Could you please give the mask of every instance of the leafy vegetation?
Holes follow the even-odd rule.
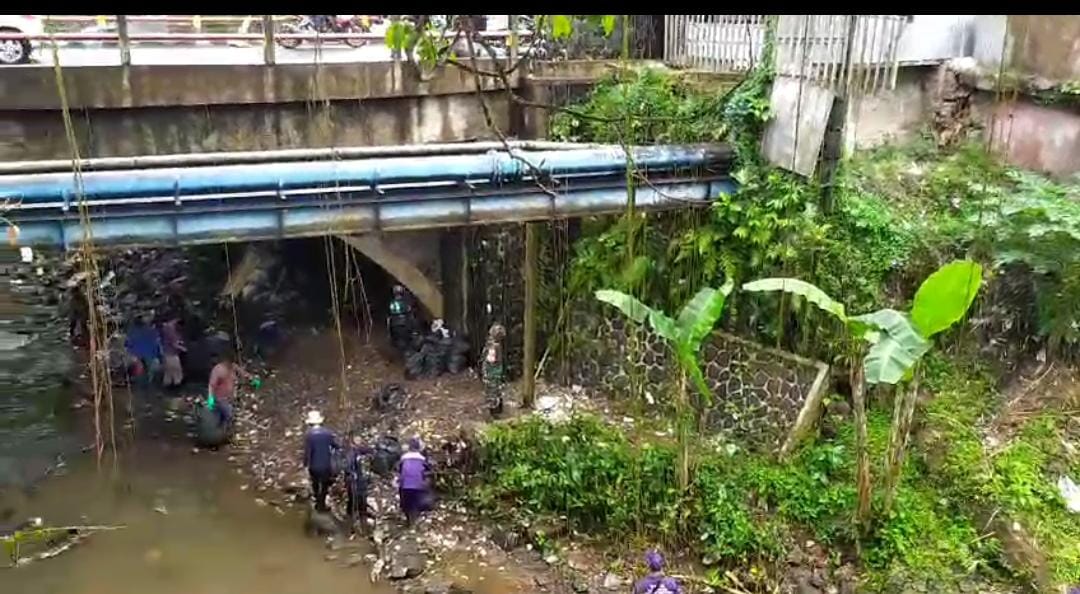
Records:
[[[692,410],[688,394],[687,381],[692,382],[701,395],[703,406],[699,408],[699,412],[714,401],[699,360],[702,343],[712,332],[724,309],[725,301],[734,285],[730,280],[719,289],[703,288],[682,308],[677,318],[673,319],[661,311],[647,306],[631,295],[614,290],[600,290],[596,292],[596,299],[615,307],[626,316],[638,324],[648,323],[649,327],[665,340],[675,354],[681,373],[681,380],[676,399],[676,409],[678,417],[680,450],[679,472],[680,488],[689,487],[690,471],[690,443],[693,419],[689,417]]]
[[[638,536],[691,548],[716,567],[778,560],[795,544],[799,534],[807,534],[817,541],[838,547],[849,545],[855,536],[850,519],[855,500],[853,444],[854,432],[850,424],[841,425],[836,440],[823,441],[800,450],[789,462],[783,463],[724,444],[714,449],[703,447],[690,490],[678,489],[674,466],[677,455],[673,445],[648,439],[634,443],[622,432],[593,417],[577,417],[557,425],[533,417],[489,428],[483,437],[485,473],[474,494],[484,508],[511,509],[526,519],[550,516],[565,518],[574,529],[619,538]],[[880,582],[904,570],[933,582],[962,580],[973,567],[991,566],[995,553],[992,542],[983,544],[972,521],[956,513],[924,486],[902,485],[894,511],[884,520],[875,538],[865,544],[867,562]],[[883,456],[888,439],[889,416],[875,413],[870,420],[871,451],[874,456]]]
[[[930,592],[972,588],[971,579],[1042,579],[1014,561],[999,525],[1007,519],[1025,527],[1046,557],[1049,583],[1080,582],[1080,520],[1067,512],[1053,485],[1059,473],[1079,472],[1075,456],[1066,455],[1064,412],[1047,410],[1029,419],[1001,445],[993,441],[992,419],[999,413],[998,374],[1038,348],[1063,359],[1077,354],[1080,332],[1080,187],[1002,166],[977,143],[944,152],[927,140],[860,153],[842,162],[830,189],[763,164],[756,149],[769,115],[767,92],[772,67],[765,63],[729,94],[707,93],[666,72],[646,71],[606,81],[571,112],[553,118],[553,135],[565,140],[612,142],[679,142],[725,140],[735,148],[738,192],[718,197],[708,211],[646,216],[636,214],[584,222],[561,284],[569,296],[558,307],[588,308],[597,289],[615,289],[657,308],[619,307],[641,323],[654,312],[671,311],[704,287],[775,276],[750,287],[775,294],[726,299],[725,329],[850,368],[855,420],[833,419],[831,431],[782,462],[740,450],[697,443],[689,489],[678,489],[677,448],[663,441],[627,437],[593,418],[556,426],[531,419],[492,429],[486,439],[488,455],[480,498],[489,506],[507,505],[526,515],[561,515],[580,530],[609,535],[633,535],[685,545],[720,566],[777,559],[808,534],[838,551],[853,552],[857,542],[869,590],[921,587]],[[866,460],[888,460],[873,491]],[[863,369],[869,384],[901,385],[899,390],[878,389],[862,402]],[[864,507],[875,520],[860,532],[849,519]],[[901,465],[910,430],[913,434],[912,461]],[[971,309],[970,323],[950,331]],[[979,365],[959,355],[980,352]],[[930,351],[930,341],[937,335],[941,350]]]
[[[652,69],[647,69],[633,76],[612,76],[599,82],[590,95],[590,102],[584,110],[576,109],[572,112],[559,112],[553,116],[550,133],[552,137],[569,142],[580,141],[611,143],[629,142],[632,138],[641,143],[677,143],[719,141],[725,138],[727,130],[723,97],[713,93],[706,93],[680,77]],[[627,121],[627,126],[613,126],[611,121]]]

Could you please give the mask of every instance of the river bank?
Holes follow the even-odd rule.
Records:
[[[12,508],[15,516],[38,515],[55,525],[83,506],[57,509],[66,490],[75,489],[93,499],[86,519],[152,527],[179,505],[168,501],[172,493],[206,502],[207,517],[193,518],[198,509],[188,509],[182,522],[216,534],[211,525],[222,521],[230,531],[245,532],[245,523],[273,519],[292,548],[296,539],[307,545],[302,572],[317,571],[306,564],[316,558],[332,576],[344,571],[349,581],[413,592],[554,592],[615,591],[627,586],[635,566],[570,542],[555,550],[548,540],[553,533],[565,533],[565,526],[525,527],[491,522],[469,506],[465,487],[475,468],[475,434],[489,421],[480,383],[473,372],[405,382],[401,367],[377,332],[367,337],[355,329],[343,331],[344,341],[323,321],[290,324],[281,350],[265,360],[241,348],[241,359],[262,379],[262,388],[240,394],[237,403],[237,431],[232,444],[217,451],[201,451],[190,443],[190,410],[204,389],[198,369],[178,394],[153,389],[131,393],[121,380],[113,393],[117,409],[115,421],[119,457],[113,462],[107,449],[100,472],[94,462],[91,406],[84,358],[74,366],[55,408],[65,415],[79,455],[64,472],[74,472],[79,479],[43,482],[43,497],[28,497]],[[323,543],[302,537],[309,505],[307,476],[300,464],[304,413],[314,407],[323,411],[330,426],[342,436],[355,429],[369,444],[389,435],[403,444],[410,436],[420,436],[437,470],[435,481],[441,495],[435,508],[412,530],[402,526],[392,476],[374,478],[369,495],[376,521],[363,535],[351,538],[343,531]],[[281,278],[273,266],[264,266],[248,281],[213,271],[205,262],[213,254],[152,250],[112,254],[102,284],[111,290],[102,309],[119,325],[140,306],[160,311],[169,304],[160,287],[187,286],[190,317],[206,332],[227,329],[250,335],[250,321],[236,315],[237,301],[215,299],[215,283],[231,280],[244,288],[237,295],[261,295],[268,278]],[[65,282],[78,274],[70,260],[52,258],[39,261],[41,272],[23,266],[20,274],[34,276],[53,298],[47,306],[53,353],[68,352],[61,296]],[[596,410],[603,401],[580,398],[568,391],[542,385],[540,400],[565,416],[571,402],[580,410]],[[171,553],[145,540],[129,539],[113,553],[154,565]],[[401,382],[408,396],[386,408],[376,407],[372,396],[388,382]],[[257,512],[226,511],[236,517],[223,521],[214,510],[245,504]],[[27,578],[28,591],[50,591],[45,576]],[[96,507],[98,498],[110,502],[109,489],[139,495]],[[332,496],[338,517],[342,516],[343,489],[339,484]],[[198,561],[201,556],[181,556],[174,568]],[[194,533],[162,536],[184,544]],[[515,416],[516,395],[510,394],[507,418]],[[232,562],[245,572],[249,561],[233,557]],[[83,546],[62,556],[83,558]],[[105,567],[114,562],[108,557],[92,561]],[[50,354],[34,360],[55,362],[59,358]],[[191,572],[211,581],[212,572]],[[611,571],[611,560],[626,570]],[[112,533],[90,541],[116,539]]]
[[[387,435],[402,441],[419,435],[436,470],[435,482],[441,492],[437,505],[412,530],[403,526],[392,477],[373,477],[369,498],[375,517],[365,534],[351,540],[371,540],[376,549],[370,576],[393,582],[403,592],[457,591],[514,593],[603,591],[625,585],[627,579],[607,574],[603,560],[584,550],[554,557],[481,518],[478,510],[470,509],[463,489],[475,468],[475,434],[489,421],[479,380],[471,373],[404,382],[400,366],[387,360],[386,348],[358,337],[346,337],[343,346],[334,333],[299,336],[276,360],[277,365],[258,391],[242,395],[237,406],[237,433],[228,453],[252,484],[251,490],[270,505],[285,510],[309,508],[308,477],[301,464],[304,412],[313,408],[323,411],[329,426],[341,436],[355,430],[370,444]],[[373,403],[375,393],[386,383],[401,383],[408,396],[382,411]],[[344,515],[344,489],[338,484],[332,492],[332,506],[339,518]],[[343,533],[327,539],[327,546],[332,549],[351,539]],[[506,417],[515,416],[512,406]]]
[[[115,450],[107,450],[99,462],[94,453],[93,418],[80,373],[84,363],[66,341],[64,319],[58,307],[63,267],[47,256],[28,266],[18,262],[18,254],[0,250],[0,372],[5,388],[0,395],[0,456],[3,460],[0,506],[3,526],[39,516],[46,526],[110,526],[118,529],[91,533],[57,556],[34,560],[35,546],[24,547],[21,566],[0,568],[5,591],[39,594],[62,592],[69,594],[217,593],[251,591],[273,594],[290,594],[313,589],[331,594],[346,593],[382,594],[393,589],[359,580],[355,569],[327,565],[325,553],[298,530],[299,518],[256,503],[242,488],[244,479],[222,456],[193,456],[182,413],[169,408],[175,401],[154,393],[132,394],[122,387],[116,387]],[[365,548],[348,553],[362,565]]]

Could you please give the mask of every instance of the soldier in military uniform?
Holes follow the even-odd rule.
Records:
[[[506,333],[505,329],[501,324],[495,323],[490,328],[482,359],[482,376],[487,404],[490,412],[494,416],[501,414],[503,409],[503,395],[505,380],[505,372],[503,343]]]
[[[393,345],[404,357],[414,348],[413,339],[415,328],[413,309],[403,286],[396,284],[393,288],[393,298],[389,306],[388,326]]]

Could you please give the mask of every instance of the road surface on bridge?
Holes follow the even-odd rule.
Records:
[[[262,45],[239,46],[217,45],[140,45],[131,47],[131,65],[241,65],[262,64],[264,60]],[[383,43],[373,42],[359,48],[352,48],[340,43],[325,45],[317,51],[314,45],[305,44],[296,49],[274,48],[277,63],[293,64],[315,63],[316,59],[324,63],[380,62],[392,60],[390,51]],[[82,46],[68,45],[59,48],[58,54],[61,66],[71,67],[86,66],[114,66],[120,64],[120,51],[115,45],[92,45]],[[6,67],[52,67],[54,54],[49,46],[35,48],[32,64]]]

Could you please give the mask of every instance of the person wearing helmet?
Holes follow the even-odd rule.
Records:
[[[393,288],[393,297],[389,306],[388,327],[391,339],[395,348],[404,355],[412,350],[414,329],[413,311],[404,287],[396,284]]]
[[[644,555],[649,574],[637,581],[633,589],[634,594],[682,594],[683,590],[680,584],[676,579],[666,576],[663,570],[664,561],[660,553],[654,550],[650,550]]]
[[[482,362],[482,378],[485,390],[485,394],[489,410],[493,416],[503,413],[503,395],[505,380],[505,373],[503,343],[506,333],[505,329],[501,324],[495,323],[490,327],[486,344],[484,348]]]

